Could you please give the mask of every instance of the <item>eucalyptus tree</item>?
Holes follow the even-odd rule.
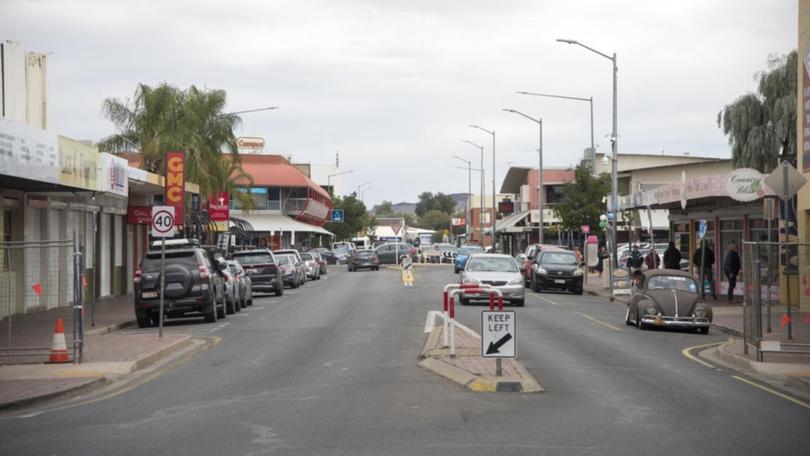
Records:
[[[755,77],[758,81],[757,93],[748,93],[739,97],[732,103],[724,107],[717,115],[718,126],[728,138],[732,151],[732,163],[735,168],[748,167],[764,172],[769,172],[777,165],[780,154],[785,158],[796,159],[796,108],[797,86],[797,52],[793,51],[787,55],[769,58],[768,70],[757,73]]]

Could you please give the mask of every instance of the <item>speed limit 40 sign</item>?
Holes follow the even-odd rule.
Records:
[[[152,237],[170,237],[174,236],[176,232],[175,219],[175,206],[153,206],[151,219],[152,233]]]

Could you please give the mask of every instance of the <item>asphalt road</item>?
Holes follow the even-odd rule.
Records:
[[[810,411],[731,377],[735,372],[706,366],[683,356],[683,348],[725,340],[720,334],[701,335],[666,331],[641,331],[623,325],[623,308],[596,297],[528,293],[526,307],[518,309],[518,357],[546,388],[543,394],[474,393],[416,366],[427,311],[439,309],[441,286],[457,279],[450,268],[417,268],[415,288],[404,288],[395,271],[346,273],[333,267],[325,280],[311,283],[281,298],[256,298],[254,307],[215,325],[175,324],[168,330],[223,338],[219,344],[149,382],[114,397],[84,405],[0,420],[0,454],[231,455],[310,454],[347,455],[555,455],[808,454],[810,447]],[[476,329],[481,306],[459,308],[459,321]]]

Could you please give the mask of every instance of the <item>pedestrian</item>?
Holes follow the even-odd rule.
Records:
[[[661,259],[657,252],[656,252],[654,248],[651,248],[647,255],[646,255],[644,259],[644,263],[648,270],[658,269],[661,264]]]
[[[680,263],[682,258],[680,251],[676,247],[674,241],[670,241],[668,247],[665,251],[663,260],[665,269],[671,269],[680,270]]]
[[[631,254],[628,256],[626,265],[629,270],[631,278],[632,285],[634,285],[638,282],[639,278],[638,276],[641,275],[641,269],[644,263],[644,258],[640,253],[637,245],[633,245],[632,248]]]
[[[582,265],[583,261],[583,255],[579,247],[574,247],[575,258],[578,266]]]
[[[704,296],[705,292],[704,280],[708,281],[712,297],[716,300],[717,299],[713,274],[713,268],[715,261],[715,256],[710,243],[705,239],[700,242],[705,242],[705,247],[703,247],[699,244],[696,249],[693,258],[693,263],[698,270],[699,280],[699,284],[701,288],[701,296]],[[705,250],[705,256],[704,258],[700,250]],[[700,271],[702,264],[703,270]]]
[[[599,249],[597,256],[597,264],[594,269],[599,273],[599,277],[601,278],[604,267],[604,259],[608,257],[607,251],[605,247],[601,246]]]
[[[724,261],[724,272],[728,280],[728,301],[732,303],[733,299],[734,290],[736,286],[737,277],[741,268],[741,264],[739,255],[737,251],[737,246],[736,242],[732,241]]]

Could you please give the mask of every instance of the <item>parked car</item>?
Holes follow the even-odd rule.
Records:
[[[218,264],[210,254],[192,242],[178,239],[166,241],[164,280],[164,315],[169,318],[201,314],[207,322],[213,322],[226,316],[225,290],[225,281]],[[143,258],[134,275],[134,308],[138,326],[142,328],[158,324],[160,311],[161,251],[157,248],[161,241],[156,241]]]
[[[297,288],[304,284],[305,271],[303,262],[299,262],[293,254],[282,254],[276,256],[279,266],[279,268],[282,273],[282,279],[285,286],[289,286],[292,288]]]
[[[531,244],[526,248],[525,253],[526,257],[522,263],[517,263],[522,266],[525,281],[524,285],[527,287],[531,286],[531,283],[533,271],[533,267],[541,251],[546,250],[565,250],[562,246],[546,244]]]
[[[239,294],[240,288],[235,272],[233,272],[225,259],[220,256],[216,256],[215,259],[219,268],[223,275],[225,283],[226,311],[227,314],[233,314],[241,311],[241,298]]]
[[[277,264],[274,254],[268,249],[259,249],[235,252],[231,255],[233,260],[238,261],[251,281],[251,286],[252,292],[272,292],[277,296],[282,296],[284,287],[280,271]]]
[[[454,272],[458,274],[462,270],[464,269],[467,260],[471,254],[482,253],[483,249],[479,246],[475,245],[466,245],[459,248],[455,256],[454,261]]]
[[[321,276],[321,269],[320,265],[312,253],[305,252],[300,254],[302,259],[304,263],[305,271],[307,277],[313,280],[319,280]]]
[[[241,307],[244,308],[253,304],[252,297],[252,283],[251,278],[247,275],[239,262],[235,260],[228,260],[228,264],[236,276],[239,287],[239,293],[241,300]]]
[[[299,286],[304,284],[307,280],[306,266],[302,257],[298,250],[294,249],[283,249],[274,251],[274,254],[278,256],[281,255],[288,255],[292,256],[294,260],[293,263],[300,276]]]
[[[515,260],[507,254],[488,254],[476,253],[469,257],[461,274],[461,284],[481,284],[490,285],[502,292],[504,301],[517,306],[523,306],[525,302],[525,289],[521,272]],[[461,298],[460,303],[464,306],[474,299],[489,299],[489,293],[466,295]]]
[[[310,251],[310,252],[313,256],[313,257],[319,266],[320,274],[323,275],[327,274],[327,267],[328,263],[327,262],[319,252],[315,251]]]
[[[374,250],[357,250],[350,257],[347,266],[348,271],[350,272],[366,268],[372,270],[379,270],[380,261]]]
[[[337,256],[329,249],[325,248],[316,248],[311,251],[318,253],[327,264],[338,264],[339,260]]]
[[[583,272],[577,263],[574,252],[563,250],[552,250],[540,250],[532,268],[532,273],[531,286],[533,291],[538,292],[544,289],[554,289],[571,291],[572,293],[581,295],[583,291]]]
[[[381,245],[374,250],[378,257],[380,264],[398,264],[399,260],[397,254],[400,256],[405,255],[410,255],[412,260],[414,263],[418,262],[418,252],[416,248],[410,244],[401,242],[396,243],[392,242]]]
[[[336,264],[346,264],[351,253],[354,250],[345,243],[343,243],[332,249],[332,254],[336,259]]]
[[[634,325],[641,329],[651,326],[671,327],[693,329],[703,334],[708,334],[713,317],[712,308],[706,303],[701,300],[697,283],[693,277],[688,273],[681,271],[663,269],[645,271],[633,292],[627,306],[625,321],[626,325]]]

